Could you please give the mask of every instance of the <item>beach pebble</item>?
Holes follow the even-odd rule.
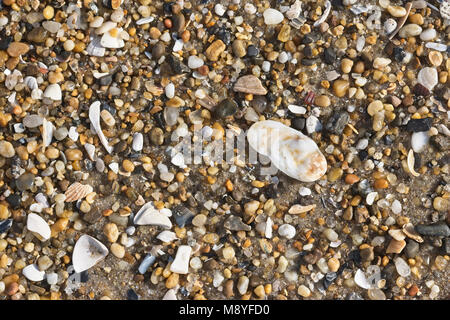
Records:
[[[295,236],[296,232],[295,227],[289,224],[284,224],[280,226],[278,230],[279,235],[288,239],[292,239]]]
[[[264,19],[264,23],[267,25],[274,25],[278,24],[282,22],[284,18],[283,14],[279,11],[275,9],[269,8],[265,10],[263,14]]]

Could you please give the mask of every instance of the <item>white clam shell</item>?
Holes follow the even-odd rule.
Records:
[[[42,123],[43,127],[42,133],[43,145],[45,147],[49,146],[51,143],[53,135],[53,133],[55,129],[54,125],[49,121],[44,118]]]
[[[247,138],[251,147],[263,155],[269,157],[273,165],[287,175],[295,179],[305,182],[311,182],[320,179],[325,173],[327,169],[327,163],[325,158],[314,141],[300,132],[278,122],[270,120],[254,123],[247,132]]]
[[[40,240],[45,241],[49,239],[50,239],[51,234],[51,230],[49,226],[45,220],[43,218],[36,214],[32,213],[29,213],[27,219],[27,229],[32,232],[40,238]]]
[[[170,271],[175,273],[182,274],[187,274],[188,272],[190,255],[192,250],[190,246],[185,245],[181,245],[178,249],[174,260],[170,268]]]
[[[133,220],[134,224],[139,225],[153,225],[162,227],[168,229],[172,228],[172,224],[165,211],[158,210],[153,206],[152,202],[148,202],[141,208],[135,216]]]
[[[95,265],[107,256],[109,252],[106,246],[96,239],[88,235],[82,235],[78,240],[74,248],[72,257],[73,265],[75,272],[79,273],[89,269]]]
[[[37,282],[43,280],[45,276],[45,272],[44,271],[40,271],[37,265],[35,264],[31,264],[22,269],[22,272],[23,274],[28,280]]]
[[[354,279],[355,283],[360,287],[364,289],[370,289],[371,286],[364,273],[361,269],[358,269],[355,274]]]

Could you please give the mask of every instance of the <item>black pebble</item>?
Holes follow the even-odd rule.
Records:
[[[432,124],[432,118],[425,118],[421,119],[410,119],[406,126],[407,131],[412,132],[420,132],[427,131],[431,128]]]
[[[21,195],[16,193],[17,194],[12,194],[7,197],[6,200],[10,205],[13,209],[15,209],[19,207],[21,202]]]
[[[297,117],[292,120],[291,124],[293,128],[300,131],[304,129],[305,128],[305,124],[306,122],[305,118],[299,117]]]
[[[139,296],[137,294],[133,289],[129,289],[127,292],[127,299],[130,300],[139,300]]]
[[[247,49],[247,57],[254,57],[258,55],[259,54],[259,50],[256,46],[252,45],[249,45]]]
[[[13,220],[11,219],[8,219],[0,221],[0,234],[1,234],[7,231],[11,228]]]
[[[330,65],[334,63],[336,59],[336,54],[333,48],[329,47],[330,48],[325,49],[323,57],[324,57],[324,59],[325,63],[330,64]]]

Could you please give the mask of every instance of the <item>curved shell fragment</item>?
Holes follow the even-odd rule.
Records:
[[[90,193],[94,190],[93,189],[92,186],[88,185],[84,185],[78,182],[74,182],[66,191],[65,194],[66,197],[65,202],[71,202],[76,201],[85,197]]]
[[[107,256],[109,252],[106,246],[96,239],[88,235],[82,235],[78,240],[74,248],[72,257],[73,265],[75,272],[79,273],[89,269],[95,265]]]

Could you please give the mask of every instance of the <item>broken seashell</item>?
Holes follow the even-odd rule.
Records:
[[[153,206],[152,202],[148,202],[141,208],[135,216],[133,220],[134,224],[139,225],[154,225],[169,229],[173,226],[170,220],[167,215],[158,210]]]
[[[107,256],[109,252],[106,246],[96,239],[88,235],[82,235],[78,240],[75,245],[72,256],[73,265],[75,272],[80,273],[91,268]]]
[[[286,15],[287,18],[291,20],[298,18],[302,10],[302,3],[300,0],[296,0],[295,3],[290,6],[289,10],[287,10]]]
[[[252,125],[248,131],[247,138],[251,147],[261,154],[269,157],[273,165],[284,173],[293,178],[305,182],[310,182],[315,181],[324,175],[327,169],[327,161],[314,141],[300,132],[277,121],[267,120],[258,122]]]
[[[54,125],[49,121],[44,118],[43,119],[43,128],[42,132],[43,146],[46,147],[50,145],[52,140],[53,134],[53,133],[55,129]]]
[[[355,274],[354,278],[354,282],[360,287],[364,289],[370,289],[371,286],[364,273],[361,269],[358,269]]]
[[[410,149],[408,153],[407,159],[407,163],[408,169],[413,176],[418,177],[420,174],[415,171],[414,166],[415,162],[414,153],[412,149]]]
[[[176,234],[173,232],[165,230],[158,234],[157,239],[161,240],[163,242],[168,243],[174,241],[176,238],[177,240]]]
[[[22,273],[28,280],[38,282],[38,281],[42,281],[44,279],[45,273],[44,271],[40,271],[37,265],[35,264],[31,264],[22,269]]]
[[[175,273],[182,274],[186,274],[188,273],[189,261],[191,253],[192,250],[190,246],[185,245],[181,245],[178,249],[175,258],[170,267],[170,271]]]
[[[331,2],[327,0],[325,4],[325,8],[324,12],[320,18],[312,25],[315,27],[316,27],[323,23],[327,18],[330,12],[331,8]]]
[[[389,244],[386,250],[386,252],[387,254],[392,253],[397,253],[395,254],[401,253],[403,249],[406,245],[406,243],[404,240],[400,240],[392,239]]]
[[[44,241],[50,239],[51,234],[51,230],[49,226],[45,220],[43,218],[36,214],[32,213],[29,213],[27,219],[27,229],[35,235],[39,240]]]
[[[66,198],[64,202],[72,202],[76,201],[85,197],[90,193],[94,191],[93,190],[92,186],[88,185],[84,185],[78,182],[76,182],[69,186],[65,193]]]
[[[288,212],[291,214],[299,214],[310,211],[316,208],[316,204],[315,204],[304,206],[297,204],[295,204],[290,208]]]
[[[404,234],[408,237],[414,240],[419,243],[423,243],[424,241],[423,239],[415,229],[412,223],[408,223],[404,225],[402,229]]]
[[[236,82],[234,86],[234,91],[239,92],[247,93],[257,95],[266,95],[267,91],[263,86],[260,80],[255,76],[251,75],[247,75],[239,78]]]
[[[91,104],[89,111],[89,118],[93,127],[95,131],[99,137],[101,142],[109,154],[113,151],[113,147],[108,144],[108,142],[101,129],[100,122],[100,105],[101,105],[100,101],[96,101]]]

